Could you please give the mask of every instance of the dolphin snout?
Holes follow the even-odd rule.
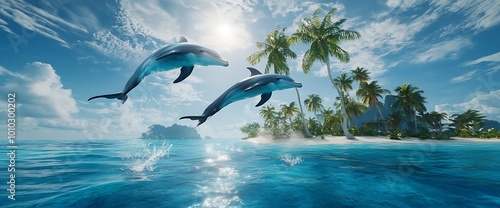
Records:
[[[302,83],[300,83],[294,82],[296,83],[292,83],[298,88],[301,88],[303,86]]]
[[[222,60],[222,64],[223,62],[222,66],[227,67],[229,65],[228,61]]]

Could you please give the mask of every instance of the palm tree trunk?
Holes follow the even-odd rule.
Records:
[[[381,118],[381,120],[385,120],[384,119],[383,115],[380,109],[378,104],[374,106],[378,107],[377,108]],[[384,122],[384,128],[387,132],[388,131],[387,126]]]
[[[416,117],[416,113],[413,113],[413,117],[414,129],[417,134],[418,132],[417,124]]]
[[[327,69],[330,80],[337,91],[339,95],[341,103],[341,107],[343,115],[343,118],[341,122],[342,127],[343,131],[347,138],[348,139],[355,139],[355,138],[348,130],[346,121],[348,120],[346,111],[345,106],[343,95],[337,85],[335,84],[333,76],[330,69],[329,57],[327,57],[326,62]]]
[[[309,132],[306,121],[304,117],[303,109],[302,106],[300,96],[298,89],[299,88],[295,88],[296,90],[297,95],[298,99],[298,101],[301,113],[301,118],[304,126],[304,130],[305,134],[304,136],[307,138],[312,138],[312,134]]]

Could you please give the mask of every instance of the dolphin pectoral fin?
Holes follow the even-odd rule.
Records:
[[[167,57],[173,55],[180,53],[181,52],[174,51],[170,51],[172,52],[169,52],[160,56],[157,58],[156,59],[157,62],[159,60]]]
[[[194,66],[185,66],[181,68],[181,72],[179,76],[173,83],[177,83],[182,81],[189,76],[192,72],[194,68]]]
[[[272,96],[272,92],[268,92],[270,93],[264,93],[261,95],[261,99],[260,102],[254,107],[258,107],[262,105],[268,101],[271,97]]]
[[[262,74],[260,71],[252,67],[247,67],[247,69],[249,69],[251,73],[250,77],[251,76],[258,75]]]
[[[201,125],[202,124],[206,121],[208,117],[206,116],[186,116],[182,117],[178,120],[185,119],[197,120],[199,121],[197,126]]]

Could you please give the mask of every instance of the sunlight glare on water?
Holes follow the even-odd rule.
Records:
[[[190,207],[220,207],[239,206],[243,203],[237,193],[236,185],[238,181],[239,174],[236,168],[229,164],[230,160],[229,154],[232,152],[238,152],[238,149],[232,148],[227,146],[208,144],[205,147],[205,157],[204,162],[210,167],[216,167],[210,169],[213,170],[206,173],[210,175],[198,185],[199,189],[197,194],[202,196],[204,199],[201,204],[196,204]]]

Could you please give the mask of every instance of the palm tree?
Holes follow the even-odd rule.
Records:
[[[281,106],[281,111],[283,114],[284,118],[289,120],[290,124],[292,123],[292,119],[296,113],[299,114],[300,114],[300,110],[295,106],[295,102],[291,102],[289,105],[283,104]]]
[[[274,121],[276,118],[277,112],[275,111],[275,107],[270,104],[265,106],[260,109],[260,115],[264,120],[264,127],[267,128],[273,127]]]
[[[271,66],[274,70],[274,73],[279,74],[283,74],[287,75],[290,73],[290,69],[287,63],[287,58],[295,59],[297,57],[295,53],[290,49],[290,43],[285,33],[286,27],[281,30],[277,26],[272,32],[267,35],[265,42],[257,42],[256,45],[261,50],[254,53],[247,57],[247,61],[251,64],[254,65],[261,61],[262,58],[266,56],[267,57],[267,61],[265,69],[265,73],[269,73]],[[296,91],[301,114],[302,122],[304,123],[304,127],[305,137],[309,138],[313,137],[307,128],[306,122],[303,111],[299,91],[295,87]]]
[[[401,111],[396,111],[390,114],[389,115],[387,119],[387,124],[393,131],[399,128],[404,119],[404,116]]]
[[[422,112],[426,111],[426,107],[425,107],[424,103],[426,103],[426,98],[422,96],[423,91],[418,88],[406,83],[401,86],[395,89],[396,94],[397,92],[395,104],[394,102],[392,106],[394,108],[400,107],[402,111],[405,115],[410,128],[414,131],[418,130],[417,129],[416,124],[416,111]]]
[[[316,135],[321,135],[321,124],[317,121],[318,120],[310,117],[307,121],[308,121],[308,124],[311,129],[311,130],[313,134],[313,135],[318,136]]]
[[[351,125],[351,120],[356,117],[359,117],[363,112],[367,110],[367,107],[361,103],[359,103],[352,99],[350,96],[346,95],[345,97],[344,95],[345,106],[348,119],[348,125],[346,126],[350,127]],[[335,102],[335,106],[338,108],[340,108],[341,103],[340,102],[339,97],[336,97],[337,101]]]
[[[430,127],[433,131],[437,131],[442,132],[442,120],[447,119],[447,114],[445,113],[440,113],[436,111],[432,111],[431,113],[424,113],[420,116],[423,122],[430,126]]]
[[[381,111],[379,107],[381,104],[379,100],[380,97],[381,99],[383,94],[390,94],[390,90],[384,89],[376,82],[378,81],[373,81],[369,83],[365,82],[361,82],[360,84],[360,88],[358,89],[356,93],[357,97],[361,99],[362,100],[364,105],[368,105],[370,108],[375,107],[377,108],[380,115],[381,120],[383,120],[384,119]]]
[[[351,70],[352,74],[352,76],[353,80],[358,81],[360,84],[365,83],[370,79],[369,75],[370,73],[369,71],[361,67],[357,67],[355,70]]]
[[[305,18],[295,33],[290,37],[290,41],[294,43],[302,42],[303,43],[310,44],[309,49],[305,52],[302,63],[302,68],[305,74],[309,72],[314,62],[318,60],[327,67],[327,70],[330,80],[340,96],[341,94],[340,90],[336,84],[330,68],[330,57],[333,56],[342,62],[348,62],[350,59],[348,52],[344,50],[338,45],[341,41],[348,40],[353,40],[359,38],[360,34],[355,31],[345,30],[340,27],[346,20],[345,18],[335,22],[331,21],[334,15],[335,9],[330,10],[324,17],[322,20],[320,20],[321,8],[318,8],[313,14],[311,18]],[[347,124],[347,116],[343,99],[341,99],[343,115],[342,128],[345,134],[348,139],[354,139],[354,136],[348,131]]]
[[[450,125],[452,126],[457,130],[464,129],[475,130],[480,126],[481,126],[484,121],[485,117],[484,115],[480,114],[478,110],[477,110],[470,109],[465,112],[461,114],[453,114],[451,117],[452,124]]]
[[[353,79],[344,72],[340,76],[335,78],[334,81],[337,86],[338,86],[342,93],[346,94],[348,91],[353,89],[352,85],[353,81]]]
[[[339,127],[341,122],[340,119],[331,108],[327,108],[329,109],[323,109],[321,112],[321,113],[324,118],[324,120],[322,128],[322,132],[325,134],[332,134],[334,128],[338,128]]]
[[[317,112],[318,112],[323,109],[323,106],[321,98],[316,94],[310,94],[307,99],[304,100],[304,103],[306,107],[307,111],[312,112],[315,114],[317,120],[319,121],[317,114]]]

